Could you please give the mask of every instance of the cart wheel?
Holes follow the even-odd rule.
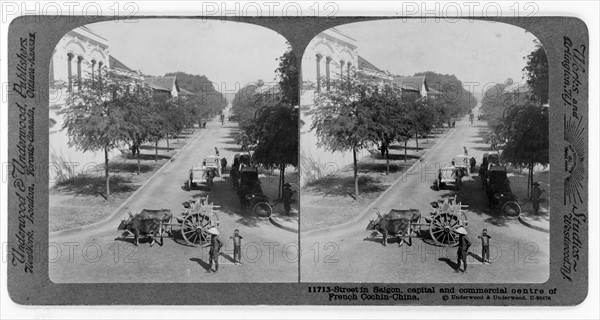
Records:
[[[440,213],[433,218],[430,225],[430,234],[432,239],[438,244],[447,246],[451,246],[457,243],[459,235],[455,230],[461,226],[461,222],[458,216],[452,213]]]
[[[507,201],[502,207],[502,211],[505,215],[510,216],[516,216],[520,215],[521,211],[521,207],[516,202],[512,201]]]
[[[206,232],[210,227],[210,217],[199,213],[194,213],[185,217],[182,223],[181,228],[181,233],[184,239],[188,244],[195,245],[201,245],[203,246],[209,243],[210,239],[210,235]]]
[[[253,208],[253,211],[256,216],[260,218],[268,218],[271,216],[272,212],[272,208],[268,203],[264,202],[260,202],[256,204],[255,204]]]

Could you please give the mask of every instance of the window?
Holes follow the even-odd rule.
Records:
[[[78,55],[77,64],[77,84],[78,90],[80,90],[82,89],[81,66],[83,59],[83,57],[79,56]]]
[[[93,81],[94,79],[94,75],[95,77],[94,70],[96,64],[96,60],[92,60],[91,63],[91,77]]]
[[[321,84],[320,65],[322,58],[323,57],[319,54],[317,54],[316,57],[316,73],[317,93],[319,93],[321,88]]]
[[[72,92],[73,88],[72,80],[72,61],[74,57],[74,55],[70,53],[67,55],[68,59],[68,71],[67,69],[68,75],[68,91],[71,92]]]
[[[328,91],[330,88],[330,64],[332,59],[331,57],[327,57],[326,60],[326,87]]]

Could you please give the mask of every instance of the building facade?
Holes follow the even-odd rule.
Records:
[[[305,184],[319,178],[338,171],[345,166],[353,162],[353,152],[337,152],[333,153],[317,146],[318,140],[314,132],[310,130],[312,121],[311,112],[315,107],[314,101],[316,96],[324,90],[328,90],[330,81],[336,78],[348,77],[355,72],[361,77],[382,84],[392,82],[393,78],[389,73],[380,69],[359,55],[359,50],[356,40],[334,28],[322,32],[313,39],[305,51],[302,62],[302,79],[303,87],[301,91],[300,108],[301,117],[300,132],[300,164],[302,172],[301,185]],[[358,152],[357,156],[361,158],[368,154],[368,151],[363,150]]]
[[[87,172],[94,169],[96,165],[104,162],[104,152],[84,152],[69,146],[69,139],[67,133],[67,129],[63,129],[63,117],[60,111],[65,105],[66,98],[71,91],[80,89],[81,83],[80,79],[91,77],[99,77],[102,70],[110,68],[111,62],[108,40],[97,34],[89,28],[83,26],[67,32],[59,41],[54,50],[50,65],[49,78],[50,82],[49,129],[49,180],[51,185],[57,182],[57,178],[62,175],[70,175],[74,173]],[[108,157],[114,157],[121,153],[114,149]]]

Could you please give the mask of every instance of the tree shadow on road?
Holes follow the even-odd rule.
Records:
[[[354,176],[349,176],[331,175],[306,185],[314,192],[326,196],[349,196],[354,198],[355,185],[354,184]],[[380,193],[386,190],[386,186],[382,185],[380,179],[365,175],[359,175],[358,180],[359,190],[362,195],[376,193]]]
[[[99,196],[106,199],[106,180],[104,176],[79,175],[61,182],[57,183],[55,187],[57,192],[63,194],[71,194],[79,196]],[[110,177],[110,190],[111,194],[116,194],[132,192],[136,190],[139,186],[132,183],[131,178],[118,175]]]

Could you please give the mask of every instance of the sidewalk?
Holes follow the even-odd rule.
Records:
[[[534,215],[531,211],[524,211],[519,215],[518,220],[526,226],[539,231],[549,233],[550,225],[550,220],[549,211],[541,207],[538,215]]]
[[[286,216],[277,212],[274,212],[269,219],[272,224],[282,229],[295,233],[299,233],[299,227],[298,212],[296,209],[292,208],[289,216]]]

